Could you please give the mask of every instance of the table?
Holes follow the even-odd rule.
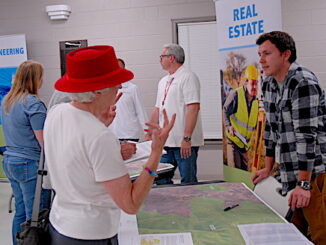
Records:
[[[161,188],[153,188],[137,215],[138,228],[140,234],[170,233],[191,232],[194,245],[233,245],[245,244],[237,226],[239,224],[287,222],[284,219],[275,213],[254,195],[254,193],[243,184],[239,183],[224,183],[206,183],[194,185],[178,186],[172,186]],[[240,205],[228,211],[224,211],[224,208],[237,204]]]

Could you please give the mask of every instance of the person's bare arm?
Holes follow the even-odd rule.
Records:
[[[200,104],[198,103],[194,103],[192,104],[188,104],[185,118],[185,123],[184,136],[186,136],[191,137],[197,122],[199,110],[200,110]],[[183,140],[182,140],[181,144],[180,153],[182,158],[186,158],[190,157],[191,153],[191,149],[192,143],[191,141],[187,142]]]
[[[265,159],[265,168],[259,170],[251,177],[253,184],[257,184],[258,183],[269,176],[273,168],[274,162],[275,164],[275,159],[274,157],[270,157],[266,156]]]
[[[305,190],[302,188],[298,186],[293,190],[293,191],[290,196],[288,203],[288,204],[294,212],[295,208],[301,208],[306,207],[309,205],[311,196],[310,190]],[[310,171],[304,171],[300,170],[298,173],[298,181],[309,181],[310,183],[312,172]]]
[[[142,170],[142,172],[135,182],[131,183],[129,175],[125,175],[122,177],[112,180],[103,182],[104,187],[108,193],[119,207],[125,212],[131,214],[135,214],[137,212],[148,193],[152,186],[154,178],[146,172]],[[146,164],[147,167],[155,171],[157,167],[157,163],[159,162],[161,156],[161,152],[157,151],[152,152]]]
[[[148,193],[151,188],[153,183],[154,177],[149,174],[145,169],[140,175],[135,182],[132,183],[128,175],[125,175],[119,178],[107,181],[101,182],[104,186],[108,193],[120,208],[127,213],[131,214],[135,214],[137,212]],[[174,124],[175,118],[175,113],[169,122],[167,115],[165,110],[163,111],[164,119],[164,124],[162,129],[156,124],[150,123],[146,123],[149,127],[148,131],[150,131],[152,136],[152,150],[149,158],[145,166],[155,173],[157,169],[165,142]]]
[[[36,138],[38,141],[41,147],[43,147],[43,142],[44,144],[43,137],[43,130],[33,130],[34,134],[35,134]]]

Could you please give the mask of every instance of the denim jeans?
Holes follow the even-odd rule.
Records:
[[[20,224],[31,218],[37,179],[38,161],[17,157],[12,156],[4,155],[3,160],[3,169],[7,177],[10,182],[15,200],[15,214],[13,219],[12,228],[12,234],[13,244],[16,245],[16,238],[15,240],[16,233],[20,231]],[[51,190],[42,190],[41,198],[40,203],[40,209],[46,208],[50,207],[51,194]]]
[[[181,183],[185,184],[186,183],[193,183],[198,182],[197,177],[197,159],[198,155],[199,147],[191,147],[191,156],[187,158],[182,158],[180,154],[180,147],[165,147],[164,149],[167,153],[162,156],[160,162],[163,163],[169,163],[175,166],[174,167],[173,171],[161,174],[155,182],[159,185],[166,184],[173,184],[172,177],[173,179],[175,169],[178,167],[181,178]]]

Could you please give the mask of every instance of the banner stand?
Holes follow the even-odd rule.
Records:
[[[253,188],[251,177],[255,171],[263,168],[265,163],[263,133],[264,135],[265,115],[263,104],[263,99],[261,90],[263,78],[259,63],[258,50],[256,43],[257,38],[262,34],[268,32],[282,29],[282,21],[281,0],[215,0],[218,38],[218,64],[221,76],[221,88],[223,112],[222,111],[223,125],[223,148],[224,180],[231,182],[243,182],[249,187]]]
[[[12,84],[12,80],[17,69],[20,64],[27,59],[26,39],[25,34],[20,34],[16,35],[12,35],[0,36],[0,96],[0,103],[3,97],[7,94],[10,89]],[[2,124],[0,121],[0,146],[5,146],[5,143],[2,130]],[[2,168],[2,164],[0,164],[0,179],[6,177],[3,172]],[[0,160],[2,163],[2,156],[0,156]]]

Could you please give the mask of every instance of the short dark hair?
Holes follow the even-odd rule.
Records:
[[[285,52],[286,50],[290,50],[291,54],[289,58],[289,62],[292,63],[296,60],[297,56],[296,53],[296,49],[294,40],[288,33],[280,31],[273,31],[271,32],[265,33],[260,36],[259,37],[256,41],[256,44],[259,45],[269,40],[272,43],[278,48],[281,53]]]
[[[123,65],[123,67],[125,67],[125,63],[123,59],[119,58],[116,60],[120,61]]]

